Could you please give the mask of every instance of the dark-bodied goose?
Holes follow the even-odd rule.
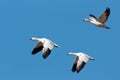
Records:
[[[60,47],[58,45],[54,43],[50,40],[46,38],[39,38],[33,37],[29,39],[32,40],[37,40],[38,42],[34,49],[33,49],[32,53],[33,55],[42,50],[43,54],[42,55],[44,59],[48,57],[49,56],[51,52],[54,47]]]
[[[110,14],[110,8],[106,8],[106,9],[102,15],[100,16],[98,17],[100,18],[96,18],[94,15],[90,14],[89,15],[89,19],[83,19],[83,21],[92,23],[93,24],[99,27],[109,29],[111,29],[105,25],[105,23],[107,20]]]
[[[70,52],[69,51],[68,55],[75,55],[76,57],[76,58],[72,67],[72,72],[75,72],[75,70],[78,74],[80,72],[88,61],[89,60],[93,60],[95,59],[91,57],[86,54],[85,54],[81,52],[76,53]]]

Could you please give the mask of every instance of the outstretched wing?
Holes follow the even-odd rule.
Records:
[[[48,47],[47,49],[43,51],[43,55],[42,55],[45,60],[49,55],[50,55],[51,51]],[[43,47],[43,49],[44,49],[44,48]]]
[[[77,63],[79,59],[79,57],[77,56],[72,67],[72,72],[75,72],[77,67]]]
[[[102,23],[105,23],[107,20],[110,14],[110,8],[106,8],[106,11],[105,9],[104,13],[96,20]]]
[[[54,44],[52,42],[48,41],[47,40],[44,44],[43,53],[43,57],[44,59],[48,57],[49,56],[51,52],[54,47]]]
[[[43,43],[41,42],[39,42],[35,47],[32,52],[33,56],[35,54],[43,49]]]
[[[79,60],[78,62],[77,69],[77,73],[78,73],[82,70],[86,63],[83,61]]]

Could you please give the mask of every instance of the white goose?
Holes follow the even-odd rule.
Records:
[[[76,53],[70,52],[69,51],[68,55],[73,55],[77,56],[72,67],[72,72],[78,71],[76,72],[79,73],[83,68],[88,61],[89,60],[93,60],[95,59],[91,57],[86,54],[85,54],[81,52]]]
[[[32,52],[33,55],[42,50],[43,54],[42,55],[44,59],[48,57],[50,55],[51,51],[54,47],[60,47],[58,45],[54,43],[50,40],[46,38],[39,38],[33,37],[31,38],[30,39],[30,40],[34,40],[38,41],[37,45],[35,47]]]
[[[109,29],[111,29],[105,25],[105,23],[107,20],[110,14],[110,8],[106,8],[106,9],[102,15],[100,16],[98,17],[100,18],[96,18],[94,15],[90,14],[89,15],[89,19],[83,19],[83,21],[92,23],[93,24],[99,27]]]

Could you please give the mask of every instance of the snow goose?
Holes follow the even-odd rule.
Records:
[[[103,12],[105,13],[100,14],[102,15],[98,17],[100,18],[96,18],[94,15],[90,14],[89,15],[89,19],[83,19],[83,21],[92,23],[93,24],[99,27],[109,29],[111,29],[105,25],[105,23],[107,20],[110,14],[110,8],[106,8],[107,9]]]
[[[75,55],[76,57],[76,58],[73,65],[71,70],[73,71],[71,72],[75,72],[75,70],[78,74],[80,72],[88,61],[89,60],[93,60],[95,59],[91,57],[86,54],[85,54],[81,52],[76,53],[70,52],[69,51],[68,55]]]
[[[44,59],[48,57],[50,55],[51,51],[54,47],[60,47],[58,45],[54,43],[50,40],[46,38],[39,38],[34,37],[30,38],[30,40],[34,40],[38,41],[37,45],[35,46],[32,52],[33,55],[37,53],[42,50],[43,54],[42,55]]]

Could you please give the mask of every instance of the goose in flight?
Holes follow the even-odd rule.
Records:
[[[93,24],[99,27],[103,28],[110,29],[109,27],[105,25],[105,23],[107,20],[110,14],[110,8],[105,8],[107,9],[103,12],[105,13],[102,13],[97,19],[94,15],[90,14],[89,15],[89,19],[83,19],[83,21],[92,23]]]
[[[76,53],[70,52],[69,51],[68,55],[75,55],[76,57],[76,58],[73,65],[71,70],[73,71],[71,72],[75,72],[75,70],[78,74],[80,72],[88,61],[89,60],[95,60],[95,59],[89,56],[88,55],[81,52]]]
[[[45,60],[48,56],[49,56],[51,52],[54,47],[60,47],[58,45],[54,43],[50,40],[46,38],[39,38],[33,37],[29,39],[32,40],[38,41],[37,45],[35,46],[32,52],[33,55],[37,53],[42,50],[43,54],[42,55]]]

